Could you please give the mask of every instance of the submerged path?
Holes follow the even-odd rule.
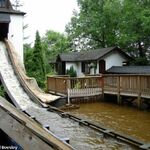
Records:
[[[53,112],[49,112],[46,108],[41,107],[32,101],[29,96],[24,90],[19,81],[16,74],[15,75],[14,70],[9,58],[4,42],[0,42],[0,77],[5,88],[8,93],[8,94],[13,101],[16,106],[22,110],[23,110],[32,116],[34,116],[37,121],[44,126],[47,125],[50,127],[50,131],[55,134],[55,135],[61,139],[65,138],[69,138],[70,140],[70,144],[75,148],[81,150],[96,150],[101,149],[105,150],[112,149],[118,150],[129,149],[127,150],[133,149],[133,148],[123,143],[117,141],[113,139],[107,139],[103,137],[103,134],[97,132],[87,127],[83,127],[73,121],[70,120],[66,118],[63,118],[57,114]]]

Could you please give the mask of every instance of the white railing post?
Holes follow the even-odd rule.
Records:
[[[70,91],[71,87],[70,83],[71,85],[70,78],[68,78],[67,83],[67,93],[68,101],[68,105],[70,105],[71,104],[70,99]]]
[[[67,91],[68,99],[68,105],[70,105],[70,89],[68,87]]]

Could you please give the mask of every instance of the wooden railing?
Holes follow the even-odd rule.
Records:
[[[104,84],[104,93],[115,94],[125,95],[141,97],[150,98],[150,75],[133,75],[129,74],[131,75],[105,75],[103,76]]]
[[[66,95],[68,94],[68,89],[73,91],[71,92],[73,93],[74,91],[74,94],[77,93],[81,95],[92,95],[94,94],[94,90],[92,89],[101,89],[102,85],[102,78],[99,76],[82,77],[78,78],[73,78],[65,76],[48,76],[47,79],[47,91],[52,92],[59,94],[63,94]]]
[[[106,94],[114,94],[120,96],[120,95],[129,96],[134,96],[139,98],[143,97],[144,98],[150,98],[150,75],[135,75],[127,74],[123,75],[113,74],[107,74],[109,75],[97,76],[93,76],[78,78],[72,78],[64,76],[59,76],[47,77],[47,90],[56,93],[60,93],[66,95],[68,94],[68,89],[73,91],[74,92],[74,96],[76,95],[77,97],[81,95],[93,95],[95,92],[95,94],[99,92]]]
[[[50,92],[54,92],[56,94],[60,94],[67,95],[67,88],[68,84],[67,86],[68,82],[68,76],[48,76],[47,79],[47,91]]]

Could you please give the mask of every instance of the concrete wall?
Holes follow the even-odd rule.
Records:
[[[20,59],[23,63],[23,15],[11,14],[10,17],[11,21],[9,25],[8,38],[13,44],[13,45],[18,53],[19,57],[20,55]]]

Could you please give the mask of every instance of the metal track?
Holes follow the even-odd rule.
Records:
[[[98,132],[99,132],[103,133],[104,137],[108,137],[108,136],[116,139],[129,144],[143,150],[150,150],[150,143],[145,143],[136,139],[131,137],[131,136],[124,135],[122,134],[107,128],[93,123],[89,121],[84,120],[71,114],[65,112],[54,107],[51,107],[47,110],[49,111],[53,111],[57,113],[62,117],[64,118],[68,118],[72,120],[74,120],[74,121],[79,123],[79,125],[83,125],[95,130]]]

